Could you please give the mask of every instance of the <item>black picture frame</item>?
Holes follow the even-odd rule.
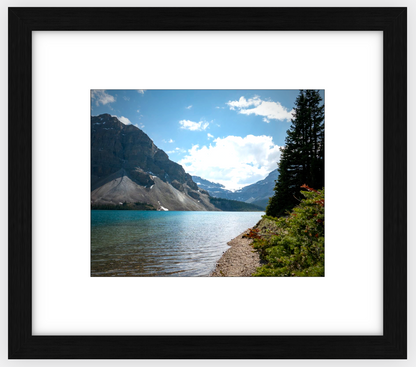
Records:
[[[9,289],[8,293],[9,313],[9,359],[250,359],[404,359],[407,355],[407,180],[407,59],[407,8],[9,8],[9,188]],[[188,31],[192,30],[241,31],[383,31],[383,214],[383,336],[102,336],[32,336],[32,31],[114,31],[141,30]]]

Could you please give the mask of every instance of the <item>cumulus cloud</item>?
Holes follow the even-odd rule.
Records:
[[[97,89],[95,90],[91,90],[91,97],[94,102],[95,100],[96,105],[99,106],[99,104],[105,105],[109,103],[115,102],[115,97],[107,93],[106,90],[101,90]]]
[[[292,117],[293,110],[290,111],[278,102],[268,101],[261,100],[260,97],[256,96],[250,99],[246,100],[243,96],[237,101],[231,101],[227,102],[227,104],[231,110],[237,110],[239,114],[244,114],[248,115],[253,114],[264,117],[262,121],[269,123],[271,119],[283,121],[291,121]]]
[[[212,134],[208,133],[207,136],[208,139],[214,138],[214,136]]]
[[[145,90],[144,89],[140,89],[136,91],[139,92],[137,93],[144,94]]]
[[[193,131],[199,131],[206,130],[210,123],[202,121],[198,122],[194,122],[189,120],[182,120],[178,122],[181,126],[181,129],[185,129]]]
[[[271,171],[277,168],[277,163],[280,159],[280,147],[274,144],[271,136],[261,136],[247,135],[246,137],[232,136],[228,136],[224,138],[217,138],[208,146],[203,146],[195,145],[190,149],[185,157],[178,162],[183,166],[188,173],[199,176],[208,180],[221,183],[228,189],[237,189],[265,178]]]
[[[165,139],[163,139],[162,142],[165,143],[174,143],[174,140],[173,139],[169,139],[168,141]]]
[[[192,107],[192,105],[190,105],[184,108],[188,109],[191,109]]]
[[[257,96],[254,96],[253,98],[246,100],[244,96],[243,96],[237,101],[231,101],[227,102],[227,104],[230,108],[232,110],[244,108],[252,106],[257,106],[261,104],[262,103],[261,99]]]
[[[119,121],[126,125],[128,125],[132,124],[130,120],[127,118],[123,116],[119,117],[115,115],[112,115],[112,117],[116,117]],[[137,126],[136,124],[135,126]]]
[[[142,123],[138,123],[140,124],[135,124],[133,125],[139,128],[142,129],[146,126]]]
[[[140,110],[137,110],[137,113],[140,113]]]
[[[126,101],[130,101],[130,97],[126,96],[123,96],[123,99]]]

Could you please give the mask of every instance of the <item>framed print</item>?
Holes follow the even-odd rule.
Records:
[[[9,8],[9,358],[156,359],[308,359],[343,358],[366,359],[403,359],[407,356],[406,279],[406,8]],[[264,144],[269,129],[278,129],[277,120],[286,120],[291,107],[282,102],[286,97],[275,90],[325,90],[325,247],[325,277],[299,277],[293,270],[284,277],[229,279],[133,276],[160,267],[155,259],[149,268],[136,263],[140,247],[129,247],[129,261],[136,267],[127,269],[114,263],[114,254],[127,253],[117,245],[103,252],[89,246],[92,238],[99,246],[101,235],[114,236],[112,224],[101,233],[93,225],[120,219],[95,216],[90,237],[91,207],[101,210],[109,204],[123,210],[138,205],[153,209],[140,214],[168,218],[173,227],[164,234],[161,225],[152,230],[153,236],[168,237],[169,232],[185,236],[194,230],[170,213],[184,208],[227,204],[207,202],[209,196],[185,177],[163,154],[186,149],[189,154],[176,160],[191,170],[197,161],[208,167],[210,162],[200,158],[201,149],[226,157],[225,151],[216,149],[244,136],[261,137],[261,146],[273,150],[275,146]],[[110,144],[100,145],[103,139],[113,139],[113,129],[120,129],[120,140],[147,136],[162,150],[156,163],[147,156],[148,165],[139,170],[125,163],[128,151],[105,151]],[[126,200],[126,188],[114,190],[122,180],[133,188],[131,203]],[[183,199],[181,203],[150,190],[169,190]],[[240,162],[254,172],[261,167],[253,160]],[[215,264],[197,268],[197,275],[206,275]],[[123,226],[130,226],[128,210],[121,212]],[[213,100],[210,113],[197,109]],[[175,270],[194,275],[188,264]],[[252,129],[239,132],[252,117]],[[259,151],[252,141],[242,149]],[[222,185],[240,184],[234,176]],[[204,171],[194,170],[195,176],[205,180]],[[183,143],[170,150],[169,140]],[[194,140],[197,132],[204,136],[205,141]],[[219,131],[226,123],[229,129],[227,133]],[[247,228],[241,218],[234,220]],[[132,152],[136,147],[124,144]]]
[[[91,277],[194,277],[199,276],[222,277],[277,276],[293,277],[325,277],[324,224],[324,159],[325,113],[324,90],[177,90],[133,89],[101,90],[93,89],[91,93],[91,250]],[[292,234],[305,257],[289,257],[289,238],[283,235],[287,230],[285,221],[271,219],[293,209],[291,223],[302,223]],[[308,152],[300,165],[295,153],[301,144]],[[271,236],[281,236],[287,243],[268,247],[272,242]],[[294,180],[296,190],[289,194],[286,182]],[[298,172],[283,169],[284,165],[298,168]],[[313,143],[302,144],[305,133]],[[308,225],[298,220],[307,213]],[[270,254],[282,245],[278,257]],[[285,141],[288,120],[292,125]],[[310,118],[304,118],[305,111],[313,111]],[[295,197],[306,196],[300,205]],[[273,195],[275,191],[284,193],[280,198]],[[186,100],[193,102],[184,107],[181,102]],[[282,188],[274,190],[277,179]],[[268,204],[270,196],[276,203]],[[284,106],[294,104],[293,110]],[[276,168],[280,158],[281,169]],[[161,109],[160,105],[171,107]],[[279,148],[285,144],[285,151]]]

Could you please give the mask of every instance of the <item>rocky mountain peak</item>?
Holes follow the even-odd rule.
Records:
[[[186,173],[182,166],[170,160],[167,154],[156,146],[152,140],[142,130],[135,126],[123,124],[118,118],[109,114],[104,114],[91,117],[91,187],[93,191],[111,182],[128,182],[128,190],[134,190],[150,189],[156,182],[173,183],[187,195],[189,191],[199,191],[197,186],[190,175]],[[91,199],[106,202],[105,196],[97,197],[93,195]],[[118,194],[109,202],[117,201],[120,195]],[[110,189],[114,191],[116,186]]]

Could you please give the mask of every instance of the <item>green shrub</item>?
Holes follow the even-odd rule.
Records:
[[[267,220],[275,220],[276,230],[268,235],[258,234],[254,234],[253,247],[259,251],[262,258],[267,264],[257,269],[255,276],[324,276],[324,189],[320,190],[315,190],[303,184],[303,187],[308,191],[300,191],[306,197],[289,213],[287,217],[273,218],[268,216]]]

